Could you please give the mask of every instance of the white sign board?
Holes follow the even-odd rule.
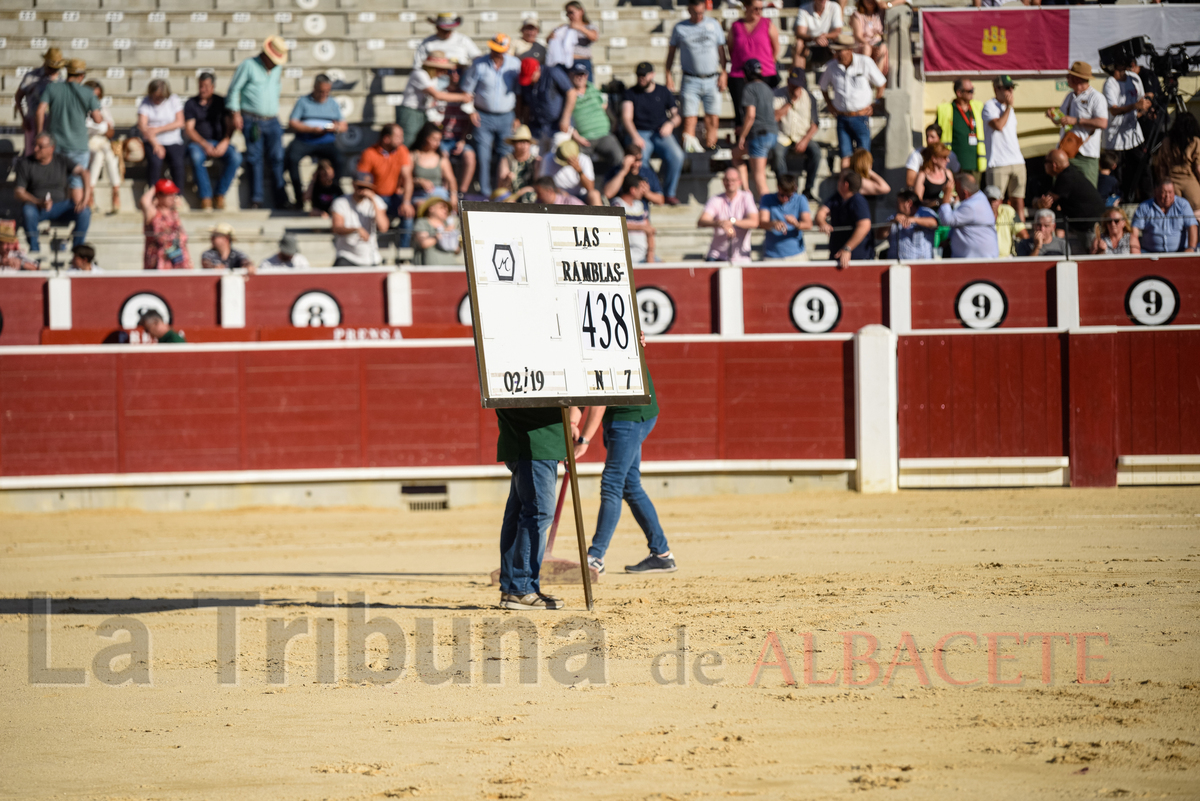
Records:
[[[640,343],[639,318],[624,213],[622,208],[464,202],[462,206],[467,268],[483,408],[591,405],[648,405],[646,367]]]

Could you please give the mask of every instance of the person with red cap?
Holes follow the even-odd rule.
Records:
[[[146,190],[139,201],[144,217],[145,248],[144,253],[144,270],[192,269],[193,265],[189,253],[186,233],[176,209],[176,201],[180,191],[172,180],[162,179]]]
[[[521,87],[518,116],[530,129],[543,154],[552,149],[552,138],[558,127],[568,94],[573,88],[566,71],[560,66],[542,66],[536,59],[528,57],[522,60],[518,82]]]

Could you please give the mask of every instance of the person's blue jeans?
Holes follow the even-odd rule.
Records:
[[[410,248],[415,219],[412,217],[405,217],[400,215],[400,208],[403,203],[403,193],[399,192],[387,198],[387,212],[389,219],[399,219],[400,223],[397,246],[401,248]]]
[[[209,199],[213,197],[213,190],[205,163],[207,156],[202,148],[194,142],[188,142],[187,150],[189,158],[193,166],[193,172],[200,198]],[[223,197],[229,190],[242,162],[242,153],[230,144],[226,148],[225,154],[219,159],[223,164],[223,170],[217,185],[216,194]],[[215,147],[220,143],[215,140],[207,140],[211,146]]]
[[[512,132],[512,125],[514,118],[514,112],[495,114],[479,111],[480,125],[474,132],[474,144],[478,162],[477,172],[481,193],[490,199],[493,189],[492,165],[493,161],[493,147],[499,152],[497,162],[513,150],[505,140]]]
[[[24,226],[31,252],[40,252],[38,229],[40,221],[48,220],[61,224],[74,221],[73,238],[73,245],[80,245],[84,244],[90,223],[91,209],[85,206],[82,211],[76,213],[74,202],[68,199],[54,204],[48,211],[32,204],[23,204]]]
[[[86,150],[78,151],[62,150],[61,152],[71,161],[76,165],[82,167],[86,172],[89,168],[90,162],[90,151]],[[81,176],[72,174],[67,185],[69,189],[83,188],[83,180]]]
[[[333,164],[336,182],[344,173],[341,154],[336,145],[336,140],[333,135],[326,135],[315,141],[302,139],[298,136],[291,141],[286,150],[285,157],[286,167],[291,179],[292,187],[297,203],[301,203],[304,196],[304,189],[300,175],[300,166],[304,158],[311,157],[316,161],[327,159]]]
[[[836,126],[840,157],[849,158],[855,149],[860,148],[870,151],[871,147],[870,116],[838,116]]]
[[[539,591],[539,575],[545,548],[545,535],[553,518],[556,502],[555,497],[557,460],[523,460],[505,463],[512,474],[509,495],[502,523],[500,546],[501,555],[500,586],[502,593],[522,596]]]
[[[247,147],[245,154],[245,162],[249,167],[251,175],[251,202],[263,204],[264,198],[264,158],[270,162],[274,194],[275,205],[286,205],[287,201],[284,176],[284,151],[282,143],[282,128],[277,118],[267,118],[243,113],[244,123],[243,133],[246,137]],[[250,131],[256,125],[260,134],[251,142]]]
[[[603,434],[607,455],[601,478],[601,502],[595,534],[588,552],[590,556],[603,559],[620,518],[623,500],[628,503],[635,519],[645,534],[651,552],[655,554],[669,553],[669,546],[658,519],[655,508],[640,483],[640,468],[642,443],[652,431],[657,421],[655,417],[643,422],[615,420],[604,424]]]
[[[646,145],[643,152],[643,165],[649,167],[650,161],[653,156],[659,156],[662,160],[662,170],[660,178],[666,197],[676,197],[678,183],[682,169],[684,158],[684,154],[682,149],[672,136],[663,137],[658,131],[645,131],[639,130],[638,133]]]

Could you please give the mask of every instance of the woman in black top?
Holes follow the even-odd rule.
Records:
[[[941,205],[953,178],[948,168],[950,148],[940,143],[926,147],[923,153],[923,165],[917,176],[913,189],[920,199],[921,205],[935,210]]]
[[[330,208],[335,199],[342,194],[336,178],[336,173],[332,163],[328,159],[323,159],[319,162],[317,170],[306,192],[306,197],[311,203],[311,215],[326,218],[330,216]]]

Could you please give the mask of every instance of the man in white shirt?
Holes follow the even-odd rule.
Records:
[[[882,98],[886,79],[872,59],[853,52],[853,35],[843,34],[829,44],[835,51],[835,59],[828,62],[819,82],[827,103],[827,109],[837,117],[837,134],[843,170],[848,168],[851,155],[856,148],[871,150],[870,122],[874,100]]]
[[[1059,146],[1063,148],[1063,139],[1068,135],[1078,135],[1084,140],[1075,158],[1070,159],[1070,163],[1081,171],[1095,187],[1098,183],[1099,171],[1099,159],[1102,135],[1098,133],[1108,128],[1109,120],[1108,104],[1105,97],[1091,87],[1092,71],[1088,62],[1077,61],[1072,64],[1067,76],[1067,81],[1072,91],[1063,101],[1059,109],[1047,109],[1046,116],[1062,129]]]
[[[990,187],[998,187],[1011,202],[1021,222],[1025,222],[1025,209],[1024,202],[1027,180],[1026,165],[1019,145],[1013,93],[1016,85],[1010,76],[1004,75],[993,79],[994,98],[985,103],[982,111],[985,145],[987,156],[987,179]]]
[[[1103,135],[1104,150],[1113,151],[1117,157],[1119,165],[1123,166],[1124,152],[1137,148],[1145,140],[1138,119],[1150,106],[1150,101],[1146,96],[1140,76],[1128,70],[1130,63],[1118,63],[1110,68],[1110,74],[1103,86],[1103,96],[1108,105],[1109,124]]]
[[[590,157],[582,153],[578,144],[569,135],[560,133],[554,137],[557,145],[554,151],[545,155],[541,160],[540,176],[552,178],[557,188],[565,193],[586,201],[587,205],[602,205],[600,195],[595,186],[594,166]]]
[[[917,175],[924,163],[924,148],[915,148],[905,161],[906,177],[906,185],[909,190],[914,187]],[[941,128],[935,121],[925,129],[925,137],[926,147],[930,147],[941,143]],[[960,163],[952,150],[948,158],[948,169],[953,174],[957,174],[961,168]]]
[[[377,234],[379,230],[387,231],[389,226],[386,203],[374,193],[374,178],[370,172],[358,172],[355,178],[353,195],[338,197],[331,206],[332,226],[336,256],[334,266],[376,266],[382,263],[377,243]]]
[[[432,51],[440,51],[452,62],[459,65],[470,65],[475,58],[484,54],[472,39],[457,30],[462,23],[462,17],[454,12],[440,12],[436,19],[428,17],[428,21],[436,26],[436,33],[424,39],[415,50],[413,68],[421,68]]]
[[[299,252],[298,241],[295,234],[290,232],[284,234],[279,243],[279,251],[259,264],[259,269],[310,269],[310,264],[306,257]]]
[[[833,55],[829,44],[838,37],[844,25],[841,4],[829,0],[813,0],[799,8],[795,26],[797,45],[794,50],[794,66],[804,70],[809,62],[819,66],[824,65],[832,59]]]

